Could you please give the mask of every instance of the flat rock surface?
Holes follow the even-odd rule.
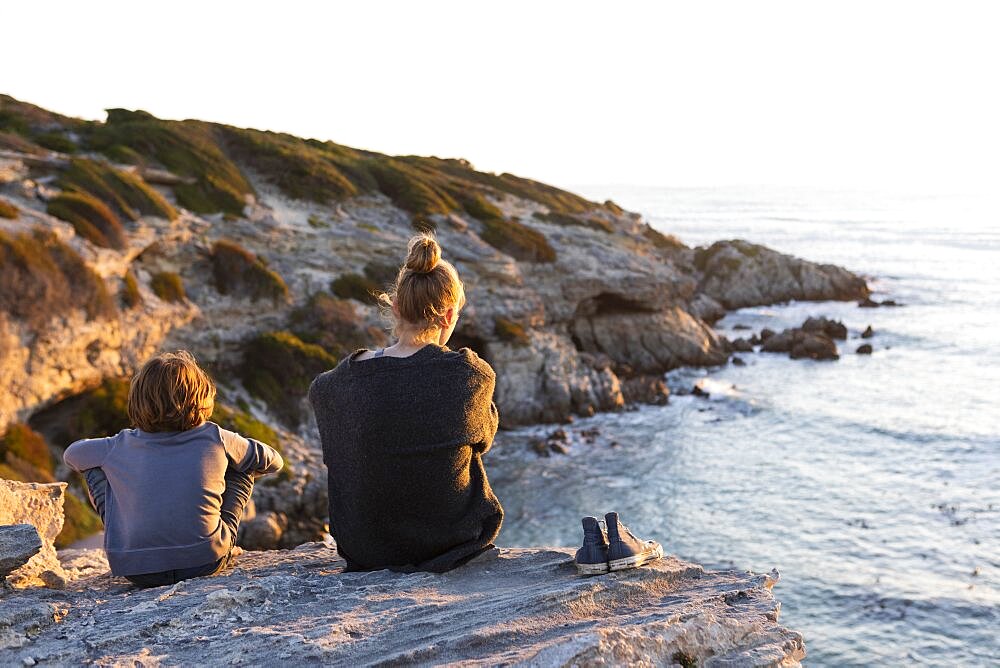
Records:
[[[236,568],[218,576],[187,581],[173,586],[141,590],[107,574],[91,575],[100,566],[99,551],[77,551],[65,557],[67,571],[81,575],[61,591],[41,588],[3,593],[0,603],[0,664],[192,665],[245,664],[294,665],[361,665],[391,663],[576,665],[697,663],[701,665],[797,665],[804,655],[803,636],[778,625],[779,604],[769,591],[778,574],[756,575],[732,571],[706,572],[699,566],[667,557],[641,569],[587,578],[575,574],[571,549],[504,549],[499,557],[474,563],[445,574],[343,573],[343,563],[329,545],[311,542],[291,551],[249,552],[240,557]]]

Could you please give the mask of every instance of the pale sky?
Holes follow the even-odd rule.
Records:
[[[101,120],[107,107],[143,108],[163,118],[197,118],[320,138],[388,153],[465,157],[481,170],[506,171],[564,186],[602,183],[669,186],[754,184],[926,188],[1000,184],[1000,16],[989,2],[683,2],[321,2],[101,2],[33,0],[0,4],[3,61],[0,91],[69,115]]]

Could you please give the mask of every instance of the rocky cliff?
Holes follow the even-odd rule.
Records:
[[[504,549],[446,574],[347,573],[331,544],[306,543],[290,551],[247,552],[234,567],[217,576],[186,581],[173,586],[142,590],[109,575],[100,550],[68,550],[61,553],[62,589],[0,587],[0,663],[7,665],[214,665],[231,664],[300,665],[443,664],[585,665],[796,666],[805,654],[802,636],[778,624],[780,606],[770,591],[779,575],[713,571],[669,556],[640,569],[595,577],[577,576],[570,549]],[[34,494],[34,490],[19,488],[14,494]],[[61,487],[55,486],[55,497],[61,502]]]
[[[664,402],[663,372],[681,365],[718,365],[728,360],[728,348],[709,325],[729,308],[794,299],[856,299],[868,295],[864,280],[842,269],[808,262],[736,240],[694,250],[647,225],[639,215],[513,175],[479,172],[463,160],[383,155],[326,142],[196,121],[163,121],[141,111],[110,110],[104,124],[70,118],[0,95],[0,429],[28,421],[54,445],[51,457],[27,463],[24,453],[0,444],[0,474],[23,479],[66,479],[57,451],[74,438],[116,431],[121,425],[122,379],[155,349],[188,348],[212,370],[220,386],[220,423],[282,445],[291,468],[284,478],[256,492],[262,545],[290,544],[316,538],[322,529],[325,501],[315,428],[303,401],[310,379],[356,347],[381,344],[387,339],[370,294],[391,282],[409,237],[417,230],[433,230],[466,283],[468,300],[452,345],[473,347],[495,367],[502,426],[569,420],[573,416],[620,409],[630,402]]]

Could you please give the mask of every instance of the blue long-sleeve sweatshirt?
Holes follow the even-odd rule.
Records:
[[[183,432],[147,432],[137,429],[126,429],[113,436],[75,441],[64,453],[64,460],[69,467],[79,472],[97,467],[102,469],[108,480],[105,511],[105,548],[112,573],[119,576],[153,573],[208,564],[225,556],[231,550],[233,538],[221,521],[220,513],[226,470],[230,464],[239,471],[259,475],[277,472],[284,465],[281,456],[270,446],[226,430],[210,421],[200,426]]]

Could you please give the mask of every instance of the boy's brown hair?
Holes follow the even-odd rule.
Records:
[[[213,412],[216,393],[215,384],[205,371],[199,367],[194,357],[189,352],[181,350],[171,353],[161,353],[148,360],[132,378],[128,398],[128,415],[133,425],[146,432],[184,431],[199,426],[207,421]]]

